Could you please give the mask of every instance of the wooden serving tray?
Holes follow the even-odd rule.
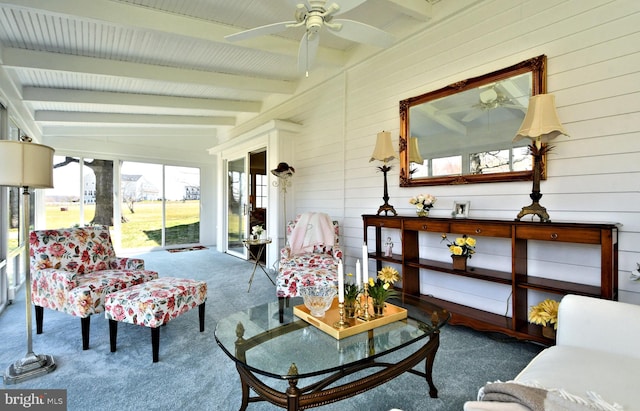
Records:
[[[306,322],[318,328],[324,332],[339,340],[384,325],[407,318],[407,310],[403,308],[387,303],[383,317],[373,318],[369,321],[365,321],[358,318],[344,318],[347,325],[345,328],[338,328],[333,325],[339,321],[338,301],[336,297],[331,306],[323,318],[318,318],[311,315],[309,310],[304,304],[293,307],[293,313]],[[373,310],[371,304],[369,307],[370,314]]]

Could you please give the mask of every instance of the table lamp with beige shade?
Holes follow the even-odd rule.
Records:
[[[532,140],[529,149],[534,159],[533,187],[530,196],[532,200],[531,205],[523,207],[515,220],[519,220],[526,215],[538,216],[541,222],[549,222],[550,218],[545,208],[538,203],[542,196],[540,189],[540,182],[542,174],[542,164],[544,156],[553,148],[547,143],[560,135],[568,135],[564,129],[557,115],[555,104],[555,96],[551,94],[539,94],[531,97],[529,103],[528,109],[522,124],[513,140],[515,142],[528,138]]]

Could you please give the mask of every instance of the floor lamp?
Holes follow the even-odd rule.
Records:
[[[20,227],[25,245],[24,255],[25,283],[26,301],[25,299],[26,312],[27,353],[24,358],[18,360],[6,369],[3,380],[5,385],[18,383],[53,371],[57,367],[51,355],[34,354],[32,346],[32,323],[31,280],[29,249],[30,204],[30,188],[53,188],[53,158],[54,150],[47,146],[31,143],[29,137],[23,137],[23,141],[0,140],[0,186],[23,187],[23,219]]]
[[[276,169],[271,170],[271,173],[278,178],[278,181],[273,183],[273,185],[281,190],[283,194],[283,220],[284,230],[283,232],[284,244],[286,247],[287,241],[287,217],[286,204],[287,190],[291,185],[291,178],[295,172],[295,169],[287,164],[288,163],[281,162]]]

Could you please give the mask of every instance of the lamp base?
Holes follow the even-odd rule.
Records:
[[[389,197],[388,193],[387,176],[387,172],[392,168],[389,166],[387,166],[385,161],[385,165],[379,167],[379,170],[383,172],[384,183],[384,187],[383,196],[384,204],[380,206],[376,215],[380,215],[383,211],[385,214],[385,216],[388,215],[388,212],[392,212],[395,217],[397,213],[393,206],[388,203]]]
[[[395,217],[397,214],[397,213],[393,206],[387,203],[386,203],[382,205],[381,205],[378,210],[377,215],[380,215],[383,211],[385,214],[385,216],[388,215],[388,212],[392,212]]]
[[[25,357],[12,364],[6,369],[3,380],[5,385],[14,384],[52,372],[56,369],[55,361],[51,355],[37,355],[29,352]]]
[[[540,219],[541,222],[549,222],[551,221],[545,207],[541,206],[536,200],[531,205],[523,207],[517,216],[515,220],[519,222],[521,218],[526,215],[537,215]]]

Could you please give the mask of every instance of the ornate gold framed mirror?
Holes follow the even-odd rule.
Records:
[[[530,96],[546,92],[546,55],[541,55],[497,71],[451,84],[440,89],[400,101],[400,187],[532,180],[533,160],[528,150],[526,141],[512,142],[526,114]],[[546,169],[543,162],[543,177]]]

